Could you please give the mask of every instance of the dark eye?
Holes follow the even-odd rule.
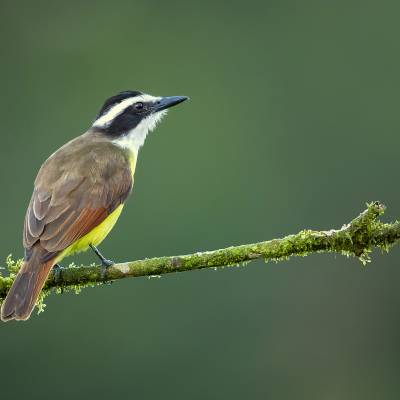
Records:
[[[134,104],[134,108],[137,110],[142,110],[144,108],[144,104],[142,102],[138,102]]]

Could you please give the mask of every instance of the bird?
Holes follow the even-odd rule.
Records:
[[[125,90],[107,99],[104,103],[90,128],[83,134],[70,141],[58,149],[43,163],[35,179],[33,193],[26,212],[23,231],[24,261],[2,305],[0,315],[2,321],[17,320],[27,320],[30,316],[51,269],[63,268],[58,264],[66,257],[92,248],[101,261],[104,273],[113,262],[103,256],[97,247],[111,231],[120,215],[133,186],[135,169],[139,151],[148,135],[164,117],[170,107],[177,105],[189,98],[185,96],[175,96],[159,97],[133,90]]]

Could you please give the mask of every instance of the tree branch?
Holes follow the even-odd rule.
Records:
[[[154,276],[174,272],[179,272],[205,268],[215,268],[225,266],[235,266],[261,258],[267,261],[271,260],[275,261],[286,260],[291,256],[305,256],[311,253],[324,252],[334,252],[348,256],[358,257],[363,264],[370,261],[369,254],[374,246],[386,251],[400,239],[400,222],[383,223],[377,218],[385,212],[385,206],[378,202],[367,204],[367,209],[349,223],[340,229],[325,231],[303,230],[296,234],[277,239],[250,244],[240,245],[212,251],[198,252],[193,254],[168,257],[160,257],[115,264],[107,270],[106,277],[101,277],[101,266],[83,266],[77,267],[73,265],[63,269],[57,280],[53,271],[50,275],[45,286],[44,293],[48,293],[50,289],[55,288],[59,291],[70,288],[78,290],[86,286],[90,286],[129,277]],[[4,299],[12,283],[21,261],[14,262],[8,259],[8,269],[10,273],[7,277],[0,274],[0,301]]]

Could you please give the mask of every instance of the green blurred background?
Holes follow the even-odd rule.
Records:
[[[173,255],[278,237],[305,228],[325,229],[339,227],[360,212],[368,200],[380,200],[388,205],[386,221],[400,216],[400,191],[398,186],[400,51],[399,3],[395,1],[310,1],[279,0],[235,2],[201,1],[1,1],[0,16],[1,135],[0,162],[2,197],[1,257],[22,255],[21,234],[24,215],[38,167],[59,146],[87,129],[105,98],[123,89],[139,89],[158,95],[189,95],[192,100],[173,110],[146,142],[139,159],[134,192],[117,226],[101,247],[107,256],[120,261],[162,255]],[[157,279],[131,279],[109,286],[47,298],[47,311],[27,322],[0,325],[0,395],[2,399],[86,398],[185,399],[398,399],[400,395],[399,247],[385,255],[374,253],[372,263],[365,268],[356,260],[333,255],[315,255],[278,264],[251,263],[248,267],[174,274]],[[85,263],[95,260],[90,253],[73,259]]]

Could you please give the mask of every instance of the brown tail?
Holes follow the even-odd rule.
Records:
[[[44,263],[40,262],[41,251],[34,252],[28,262],[24,262],[13,283],[1,307],[1,320],[6,321],[14,319],[19,320],[27,320],[31,314],[44,284],[54,263],[54,260],[50,260]]]

